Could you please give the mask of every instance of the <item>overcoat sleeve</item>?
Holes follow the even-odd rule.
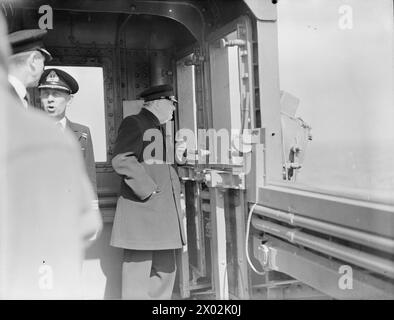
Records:
[[[115,171],[120,175],[121,175],[125,182],[141,200],[148,198],[153,192],[157,190],[157,185],[148,174],[142,164],[138,160],[139,156],[142,152],[143,146],[143,133],[137,120],[132,116],[123,120],[119,129],[118,136],[115,144],[114,153],[114,157],[112,160],[112,165]]]

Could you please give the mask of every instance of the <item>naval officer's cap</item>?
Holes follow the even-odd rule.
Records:
[[[170,100],[174,102],[178,102],[175,98],[173,88],[171,85],[165,84],[166,85],[162,85],[154,86],[144,91],[140,94],[140,97],[146,102],[161,99],[166,99]]]
[[[59,69],[54,68],[50,68],[45,70],[40,78],[38,88],[41,89],[45,89],[45,88],[61,90],[65,91],[71,94],[77,93],[79,89],[79,86],[77,82],[71,75],[64,71]]]
[[[44,48],[43,39],[47,33],[47,30],[37,29],[30,29],[26,30],[20,30],[12,33],[8,35],[8,37],[12,50],[12,54],[15,54],[23,52],[34,51],[36,50],[42,53],[46,61],[52,60],[51,54]]]

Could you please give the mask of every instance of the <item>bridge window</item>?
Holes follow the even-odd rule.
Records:
[[[281,89],[290,93],[299,99],[299,106],[296,115],[302,117],[312,128],[313,141],[307,146],[303,167],[296,177],[296,185],[335,191],[343,195],[347,194],[357,196],[364,195],[368,199],[394,199],[394,127],[392,123],[394,118],[393,95],[393,2],[369,0],[361,1],[351,0],[346,2],[338,0],[329,1],[319,0],[314,1],[304,0],[297,1],[283,0],[278,3],[278,15],[280,82]]]
[[[107,156],[106,134],[105,119],[104,90],[103,67],[56,66],[56,68],[61,69],[71,74],[77,81],[79,85],[79,90],[74,97],[71,106],[66,110],[66,115],[69,120],[89,127],[92,137],[95,160],[95,162],[107,162]]]

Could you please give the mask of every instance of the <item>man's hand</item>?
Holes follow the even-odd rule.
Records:
[[[137,197],[138,197],[142,200],[147,199],[151,195],[153,191],[157,190],[157,185],[149,175],[142,164],[138,162],[137,158],[132,153],[128,152],[129,153],[120,154],[116,155],[112,160],[112,165],[114,169],[118,174],[122,176],[124,181],[133,191]]]

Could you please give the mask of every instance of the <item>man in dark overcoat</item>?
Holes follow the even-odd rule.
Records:
[[[163,127],[172,117],[175,107],[175,100],[172,87],[168,85],[160,85],[151,88],[143,92],[140,97],[144,99],[144,106],[139,114],[126,117],[121,123],[116,141],[112,163],[114,169],[122,178],[120,192],[112,232],[111,245],[117,247],[124,248],[124,259],[122,273],[122,299],[171,299],[176,274],[175,249],[181,248],[185,243],[185,238],[182,213],[180,205],[180,183],[176,172],[171,164],[165,162],[165,137],[163,133]]]

